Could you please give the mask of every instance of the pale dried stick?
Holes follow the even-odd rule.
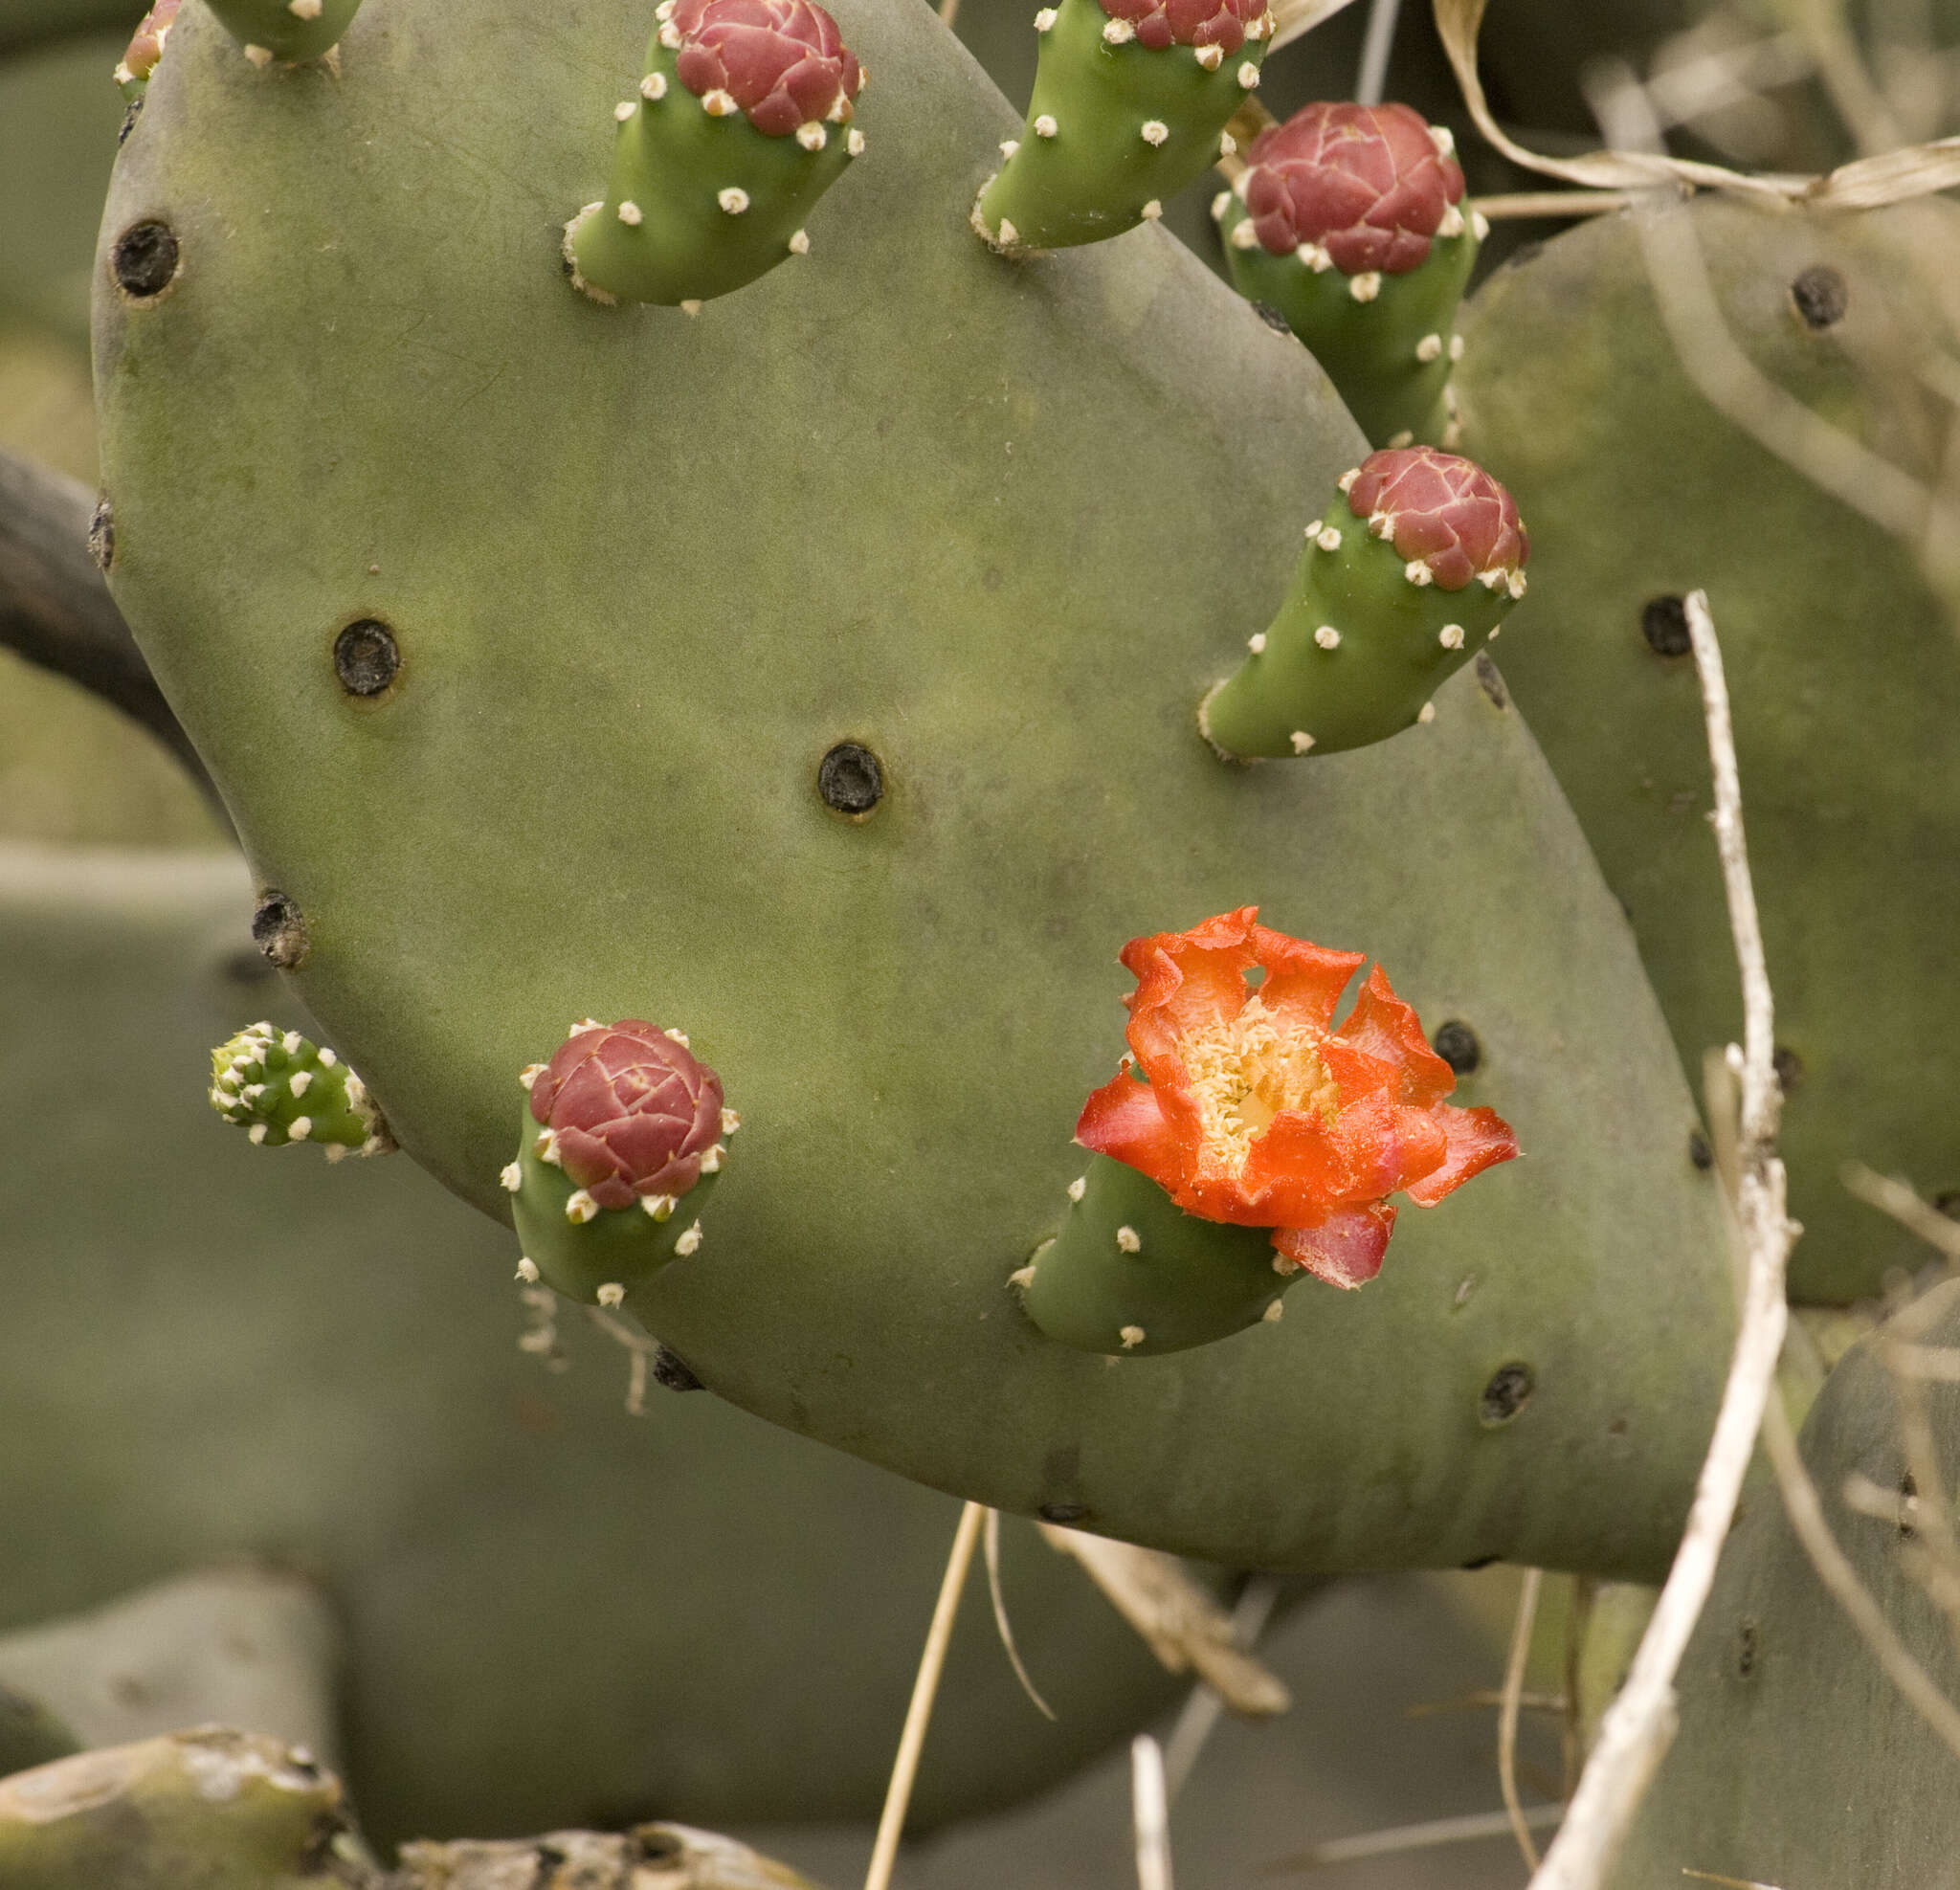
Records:
[[[1139,1890],[1172,1890],[1169,1816],[1163,1752],[1154,1737],[1142,1733],[1132,1741],[1132,1803],[1136,1862]]]
[[[1472,199],[1473,207],[1488,220],[1579,217],[1618,211],[1645,199],[1648,193],[1623,190],[1548,190],[1502,193]]]
[[[1926,1202],[1904,1182],[1884,1177],[1861,1164],[1850,1163],[1842,1170],[1842,1182],[1850,1191],[1888,1214],[1954,1263],[1960,1263],[1960,1221],[1953,1220]]]
[[[1714,825],[1744,997],[1745,1034],[1741,1064],[1738,1214],[1748,1262],[1739,1334],[1706,1458],[1699,1478],[1684,1535],[1622,1690],[1607,1712],[1562,1828],[1532,1880],[1533,1890],[1594,1890],[1602,1884],[1678,1722],[1674,1677],[1707,1597],[1760,1428],[1780,1413],[1771,1392],[1788,1317],[1783,1277],[1795,1230],[1785,1212],[1785,1171],[1772,1150],[1781,1097],[1773,1067],[1773,1005],[1748,866],[1728,700],[1721,655],[1704,592],[1686,598],[1685,611],[1701,682],[1714,782]]]
[[[1189,1695],[1166,1745],[1167,1790],[1173,1803],[1187,1782],[1202,1749],[1226,1705],[1216,1689],[1201,1681]],[[1232,1630],[1237,1644],[1248,1651],[1254,1649],[1281,1593],[1279,1581],[1265,1575],[1248,1579],[1232,1612]]]
[[[1537,1870],[1540,1856],[1525,1818],[1516,1780],[1516,1745],[1525,1673],[1530,1648],[1541,1590],[1543,1571],[1535,1567],[1525,1569],[1503,1688],[1498,1731],[1498,1763],[1501,1791],[1511,1828],[1527,1870]]]
[[[985,1505],[969,1500],[963,1507],[917,1674],[876,1837],[863,1890],[889,1890],[890,1880],[929,1721],[958,1608],[985,1514]]]
[[[1354,97],[1356,102],[1370,107],[1382,101],[1399,11],[1399,0],[1371,0],[1364,39]]]
[[[1262,1866],[1260,1876],[1309,1871],[1349,1861],[1507,1835],[1512,1828],[1509,1812],[1501,1812],[1462,1815],[1385,1829],[1325,1842],[1309,1851]],[[1537,1830],[1557,1825],[1566,1812],[1562,1804],[1546,1804],[1526,1808],[1524,1814],[1527,1826]]]
[[[1000,1573],[1000,1516],[997,1510],[989,1507],[986,1513],[983,1546],[991,1599],[997,1634],[1024,1693],[1040,1712],[1053,1723],[1058,1717],[1036,1687],[1019,1655],[1007,1613]]]

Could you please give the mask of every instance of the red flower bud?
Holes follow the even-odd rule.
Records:
[[[685,1044],[647,1022],[632,1019],[575,1031],[531,1082],[529,1109],[535,1120],[555,1133],[557,1161],[566,1174],[602,1208],[630,1208],[637,1196],[682,1195],[701,1178],[703,1158],[723,1134],[723,1088],[715,1072],[693,1056]]]
[[[834,18],[811,0],[679,0],[670,18],[680,38],[676,64],[680,82],[699,98],[718,89],[731,96],[756,128],[770,136],[788,136],[806,122],[847,122],[864,78],[856,57],[844,47]]]
[[[1494,1110],[1446,1105],[1456,1078],[1377,965],[1339,1032],[1331,1028],[1335,1008],[1363,955],[1325,949],[1255,924],[1257,907],[1245,907],[1181,933],[1140,937],[1125,946],[1121,961],[1138,977],[1126,1036],[1147,1081],[1125,1072],[1090,1097],[1077,1126],[1077,1141],[1146,1173],[1195,1218],[1274,1229],[1273,1244],[1283,1257],[1340,1286],[1358,1286],[1377,1273],[1396,1213],[1384,1197],[1401,1190],[1419,1206],[1432,1206],[1484,1167],[1517,1155],[1516,1138]],[[1255,991],[1244,973],[1257,964],[1266,974]]]
[[[1529,542],[1509,491],[1471,460],[1426,446],[1382,450],[1371,455],[1344,483],[1349,508],[1377,537],[1390,538],[1405,562],[1423,561],[1439,589],[1459,591],[1477,578],[1492,589],[1508,580],[1514,596],[1522,593],[1522,568],[1529,557]]]
[[[1305,244],[1324,248],[1344,275],[1409,273],[1426,260],[1434,237],[1464,192],[1464,175],[1456,161],[1442,152],[1425,121],[1409,106],[1310,102],[1285,122],[1262,131],[1248,149],[1243,199],[1262,247],[1273,255],[1285,255]]]
[[[1270,0],[1101,0],[1107,16],[1131,22],[1138,44],[1159,51],[1174,43],[1191,47],[1219,46],[1225,55],[1236,55],[1247,37],[1247,28],[1264,17]]]

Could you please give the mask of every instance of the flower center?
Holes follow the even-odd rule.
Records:
[[[1199,1118],[1208,1161],[1234,1176],[1242,1174],[1254,1142],[1282,1110],[1316,1111],[1330,1124],[1339,1106],[1339,1091],[1318,1052],[1319,1037],[1298,1030],[1281,1031],[1255,993],[1234,1019],[1222,1019],[1181,1037],[1183,1059]]]

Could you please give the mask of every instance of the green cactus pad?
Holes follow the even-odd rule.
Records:
[[[202,1729],[80,1754],[0,1780],[0,1882],[15,1890],[296,1890],[310,1884],[325,1890],[345,1881],[331,1854],[331,1840],[345,1825],[340,1784],[304,1755],[270,1739],[216,1728]]]
[[[262,1021],[240,1032],[212,1053],[211,1104],[225,1121],[246,1129],[253,1144],[274,1147],[309,1140],[325,1147],[329,1161],[344,1159],[348,1151],[370,1156],[393,1146],[361,1079],[337,1056],[294,1031],[280,1031]]]
[[[772,137],[758,129],[739,108],[715,115],[678,79],[677,55],[656,33],[637,98],[621,102],[606,198],[582,210],[567,227],[565,248],[575,285],[598,300],[677,305],[726,295],[810,248],[804,221],[813,206],[865,146],[855,123],[817,124],[823,143],[812,150],[795,133]]]
[[[1250,655],[1239,670],[1204,699],[1199,723],[1207,740],[1228,757],[1242,759],[1330,754],[1371,745],[1434,718],[1435,692],[1493,637],[1515,598],[1511,585],[1472,582],[1454,591],[1415,578],[1416,566],[1351,508],[1347,496],[1353,475],[1348,473],[1325,513],[1308,523],[1292,585],[1269,628],[1250,640]]]
[[[520,1155],[501,1171],[523,1256],[545,1281],[570,1298],[589,1303],[618,1304],[677,1257],[691,1257],[705,1238],[700,1215],[720,1176],[708,1172],[677,1203],[670,1201],[622,1209],[600,1208],[560,1168],[543,1156],[549,1140],[525,1108],[522,1116]]]
[[[1068,1189],[1068,1211],[1059,1234],[1037,1249],[1028,1268],[1013,1277],[1029,1316],[1047,1336],[1078,1349],[1118,1356],[1146,1356],[1201,1345],[1277,1318],[1281,1295],[1302,1276],[1298,1269],[1277,1270],[1270,1229],[1225,1225],[1184,1214],[1158,1185],[1135,1169],[1100,1154],[1090,1154],[1082,1176]]]
[[[1878,1293],[1889,1267],[1918,1265],[1906,1235],[1846,1193],[1837,1177],[1848,1158],[1910,1176],[1929,1197],[1960,1186],[1960,1060],[1952,1052],[1949,998],[1960,919],[1960,772],[1952,765],[1960,710],[1960,652],[1950,613],[1907,546],[1829,495],[1714,410],[1681,367],[1655,301],[1637,221],[1615,215],[1571,231],[1496,275],[1464,310],[1463,448],[1502,476],[1535,529],[1531,593],[1504,633],[1504,670],[1627,911],[1686,1069],[1699,1075],[1705,1052],[1741,1036],[1742,1009],[1718,860],[1706,819],[1711,794],[1703,709],[1681,599],[1704,588],[1725,656],[1786,1090],[1779,1135],[1802,1238],[1791,1256],[1791,1291],[1798,1301],[1839,1301]],[[1920,288],[1960,275],[1960,214],[1943,201],[1853,215],[1766,212],[1712,196],[1666,213],[1698,246],[1730,334],[1761,373],[1933,488],[1943,478],[1916,367],[1948,329]]]
[[[1098,1529],[1247,1566],[1379,1568],[1506,1557],[1646,1577],[1672,1554],[1719,1394],[1733,1315],[1718,1182],[1688,1160],[1693,1106],[1616,907],[1502,685],[1457,676],[1423,736],[1294,769],[1221,767],[1193,723],[1219,650],[1270,614],[1299,548],[1301,493],[1325,493],[1366,449],[1311,357],[1173,242],[1147,235],[1007,270],[960,221],[1014,115],[918,0],[849,0],[839,27],[878,78],[880,161],[814,218],[835,262],[766,278],[702,322],[623,322],[568,293],[550,255],[552,214],[590,188],[590,138],[645,43],[642,0],[591,0],[576,36],[460,0],[369,0],[359,23],[404,22],[414,61],[352,60],[338,87],[260,85],[202,11],[188,10],[120,162],[104,229],[167,218],[184,259],[169,294],[139,303],[99,271],[97,362],[118,598],[240,823],[258,881],[289,896],[313,942],[294,986],[370,1083],[413,1157],[501,1219],[517,1071],[582,1012],[684,1019],[743,1109],[742,1145],[701,1252],[642,1286],[635,1310],[722,1397],[924,1480],[1023,1514],[1060,1503]],[[1056,1223],[1082,1098],[1105,1076],[1124,940],[1257,901],[1265,923],[1370,951],[1424,1017],[1472,1025],[1483,1056],[1459,1100],[1497,1107],[1530,1154],[1403,1232],[1381,1280],[1261,1335],[1126,1369],[1045,1339],[1004,1284]],[[333,660],[347,626],[380,620],[399,661],[386,694]],[[1515,1364],[1536,1389],[1505,1424],[1482,1421],[1486,1387]],[[346,293],[348,256],[387,298]]]
[[[1777,1885],[1870,1885],[1891,1890],[1945,1890],[1960,1879],[1960,1759],[1882,1668],[1791,1526],[1774,1483],[1763,1477],[1726,1544],[1714,1586],[1678,1675],[1679,1724],[1610,1880],[1616,1890],[1684,1882],[1683,1868],[1723,1880]],[[1913,1518],[1899,1396],[1882,1347],[1901,1336],[1898,1318],[1838,1364],[1802,1430],[1802,1453],[1832,1535],[1904,1650],[1949,1701],[1960,1701],[1960,1662],[1950,1619],[1918,1579],[1933,1572],[1925,1517]],[[1960,1387],[1935,1379],[1922,1386],[1948,1502],[1960,1479]],[[1934,1347],[1960,1345],[1960,1282],[1946,1282],[1905,1317],[1927,1320],[1920,1341]],[[1847,1501],[1847,1485],[1860,1487],[1879,1513]]]
[[[1426,261],[1408,273],[1348,276],[1322,256],[1312,266],[1298,255],[1273,256],[1256,241],[1246,208],[1236,191],[1226,189],[1214,197],[1213,208],[1233,283],[1247,299],[1276,308],[1327,372],[1367,437],[1376,446],[1456,443],[1448,394],[1452,367],[1462,346],[1455,332],[1456,311],[1473,268],[1481,234],[1482,218],[1459,212],[1455,234],[1437,233]]]
[[[211,9],[256,64],[301,62],[320,58],[339,45],[363,0],[209,0]]]
[[[1226,125],[1256,85],[1267,40],[1263,31],[1209,69],[1196,47],[1176,44],[1154,50],[1132,38],[1112,43],[1106,34],[1117,23],[1097,0],[1064,0],[1037,15],[1041,50],[1024,129],[999,173],[988,182],[973,209],[973,228],[994,248],[1013,256],[1097,242],[1161,215],[1162,206],[1216,162]]]

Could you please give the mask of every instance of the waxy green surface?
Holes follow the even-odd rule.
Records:
[[[813,213],[811,267],[778,271],[701,315],[593,307],[557,271],[562,209],[598,191],[591,128],[637,73],[648,19],[626,0],[583,8],[575,33],[521,6],[368,0],[343,48],[343,73],[261,86],[199,13],[181,28],[121,164],[104,229],[167,216],[184,248],[177,282],[146,307],[100,286],[97,358],[121,602],[235,809],[258,875],[300,904],[314,944],[299,986],[412,1155],[486,1212],[502,1215],[517,1072],[574,1016],[657,1016],[707,1041],[744,1127],[702,1251],[647,1286],[641,1317],[723,1396],[793,1429],[1010,1511],[1063,1503],[1096,1528],[1241,1564],[1332,1568],[1511,1559],[1645,1575],[1670,1555],[1715,1407],[1732,1303],[1714,1181],[1688,1162],[1693,1109],[1620,917],[1503,685],[1459,675],[1421,735],[1303,769],[1223,766],[1197,735],[1195,706],[1281,596],[1303,522],[1363,445],[1310,359],[1158,231],[1016,266],[973,239],[966,213],[1013,117],[927,10],[888,0],[841,5],[839,28],[876,76],[859,118],[880,157]],[[1257,901],[1279,929],[1378,955],[1428,1020],[1467,1019],[1485,1054],[1458,1100],[1500,1108],[1527,1155],[1403,1231],[1377,1283],[1192,1354],[1106,1363],[1042,1338],[1006,1283],[1062,1218],[1080,1106],[1121,1052],[1124,941]],[[344,698],[328,657],[338,629],[364,614],[393,625],[404,665],[385,700]],[[842,739],[876,749],[888,792],[855,825],[818,800],[817,763]],[[1532,1403],[1500,1434],[1478,1422],[1483,1386],[1514,1361],[1533,1369]]]
[[[1960,1186],[1960,1064],[1951,1048],[1960,859],[1960,642],[1907,547],[1813,484],[1715,411],[1683,373],[1655,305],[1635,223],[1615,216],[1575,230],[1493,278],[1465,311],[1466,357],[1457,372],[1466,452],[1509,487],[1533,533],[1529,593],[1504,626],[1503,667],[1630,918],[1686,1069],[1743,1033],[1740,988],[1707,812],[1711,794],[1701,697],[1691,655],[1658,655],[1641,632],[1648,603],[1705,588],[1729,679],[1749,849],[1776,1008],[1776,1038],[1801,1060],[1779,1127],[1793,1215],[1806,1229],[1790,1264],[1793,1297],[1830,1301],[1876,1292],[1889,1266],[1920,1264],[1907,1236],[1841,1188],[1847,1159],[1908,1176],[1930,1197]],[[1926,304],[1935,284],[1960,267],[1960,228],[1945,204],[1838,218],[1765,212],[1706,200],[1686,212],[1732,337],[1769,379],[1908,472],[1936,482],[1940,435],[1914,367],[1943,333]],[[1834,269],[1847,295],[1841,321],[1815,329],[1799,318],[1790,285],[1813,268]]]

